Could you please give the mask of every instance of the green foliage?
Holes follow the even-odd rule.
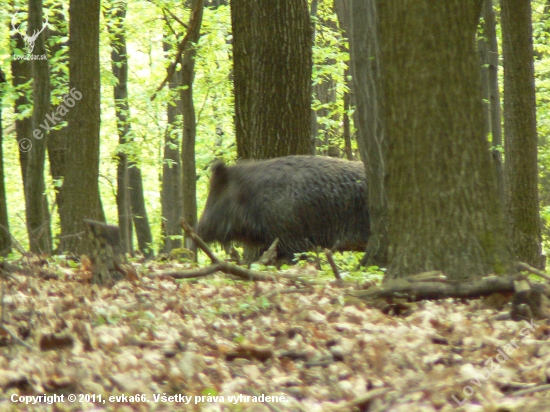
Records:
[[[550,249],[550,17],[549,12],[543,3],[537,4],[533,2],[533,43],[535,54],[535,74],[537,105],[537,128],[539,143],[539,179],[540,213],[543,229],[543,245],[546,250]]]
[[[313,66],[312,83],[314,87],[313,92],[312,109],[316,111],[319,128],[317,138],[327,146],[321,148],[325,150],[329,144],[343,148],[344,144],[341,138],[343,133],[342,126],[342,120],[344,112],[343,101],[343,95],[350,91],[344,75],[349,63],[349,45],[338,27],[338,18],[334,11],[332,1],[320,1],[318,7],[315,23],[316,30],[313,48]]]

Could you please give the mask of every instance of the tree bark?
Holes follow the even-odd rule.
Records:
[[[172,249],[181,247],[181,240],[171,236],[181,236],[182,232],[180,224],[183,211],[182,184],[182,166],[179,151],[180,144],[179,144],[177,124],[177,117],[182,116],[183,110],[180,94],[176,89],[181,83],[181,71],[175,71],[169,82],[169,88],[173,97],[170,104],[167,105],[167,126],[165,134],[165,139],[163,157],[163,166],[161,200],[162,216],[162,229],[163,245],[161,249],[162,253],[169,253]],[[168,52],[173,48],[166,40],[164,43],[164,51]]]
[[[501,9],[504,70],[504,128],[506,157],[505,168],[507,188],[507,201],[510,230],[513,248],[518,259],[540,269],[542,263],[541,256],[541,234],[539,210],[536,110],[531,13],[531,5],[530,1],[501,0]]]
[[[54,126],[53,121],[48,121],[47,117],[50,106],[50,77],[48,60],[36,59],[32,61],[33,79],[33,103],[32,126],[33,130],[32,149],[29,153],[25,172],[26,176],[25,192],[27,229],[29,238],[30,250],[35,253],[52,253],[50,220],[47,198],[45,192],[44,168],[45,164],[46,144],[48,137],[48,129]],[[29,0],[29,33],[39,33],[43,28],[42,0]],[[32,53],[39,56],[46,55],[45,40],[45,33],[37,36]]]
[[[378,0],[366,0],[361,2],[353,1],[351,5],[350,34],[351,69],[353,80],[353,88],[356,106],[355,125],[357,129],[357,140],[362,159],[366,169],[368,188],[369,213],[371,225],[371,232],[362,264],[368,266],[386,266],[388,262],[388,214],[387,195],[385,185],[386,174],[387,140],[385,136],[385,129],[382,121],[383,95],[381,84],[380,51],[380,42],[378,22]]]
[[[386,280],[439,269],[453,281],[461,281],[493,273],[499,274],[514,270],[504,227],[504,216],[498,202],[496,182],[483,129],[478,58],[475,49],[475,36],[479,15],[478,0],[429,0],[415,1],[390,0],[379,3],[382,87],[384,102],[383,118],[388,141],[387,174],[389,245],[389,265]]]
[[[68,126],[67,157],[66,173],[62,189],[63,203],[60,209],[61,233],[61,250],[76,253],[86,253],[91,251],[91,244],[82,237],[84,230],[84,218],[105,221],[99,193],[98,181],[99,169],[100,93],[99,36],[100,0],[71,0],[69,8],[70,19],[69,82],[70,95],[76,100],[74,106],[67,113]]]
[[[3,136],[2,113],[2,102],[6,81],[5,74],[0,67],[0,256],[7,256],[11,251],[11,238],[9,228],[5,182],[4,168],[3,145]]]
[[[193,97],[193,90],[194,70],[196,50],[194,43],[198,42],[200,35],[200,30],[202,21],[203,7],[203,0],[193,0],[192,5],[192,9],[198,12],[194,15],[198,22],[193,27],[194,29],[190,36],[183,55],[181,75],[181,99],[183,111],[183,126],[182,149],[181,155],[182,163],[182,173],[183,216],[186,222],[193,227],[196,227],[197,217],[196,184],[195,145],[196,131],[196,121]],[[197,248],[194,242],[186,234],[185,241],[185,247],[191,250],[196,254]]]
[[[311,154],[310,132],[312,55],[311,44],[311,28],[307,0],[296,1],[284,0],[269,2],[253,2],[245,0],[233,0],[231,5],[233,40],[235,105],[235,121],[238,158],[264,159],[295,154]]]

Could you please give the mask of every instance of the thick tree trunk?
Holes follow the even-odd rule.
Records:
[[[369,211],[371,226],[371,232],[362,264],[367,265],[386,266],[388,257],[388,216],[387,195],[385,187],[386,171],[387,142],[382,121],[383,95],[381,88],[380,44],[377,9],[377,0],[367,0],[360,2],[351,2],[350,35],[351,67],[353,82],[353,88],[356,105],[356,116],[357,140],[362,159],[365,165],[367,175]]]
[[[501,0],[504,73],[504,127],[506,158],[505,166],[507,189],[507,200],[511,238],[514,251],[519,260],[538,268],[541,268],[541,234],[539,210],[536,110],[531,13],[531,5],[530,1]]]
[[[84,231],[84,219],[104,220],[98,185],[99,163],[100,99],[99,34],[100,0],[71,0],[69,8],[70,18],[70,49],[69,68],[70,78],[69,85],[71,98],[75,98],[75,104],[67,113],[68,126],[67,157],[66,173],[62,189],[63,203],[60,209],[61,233],[61,250],[76,253],[85,253],[91,250],[91,244],[82,238]]]
[[[182,149],[181,157],[182,159],[182,176],[183,216],[186,221],[191,227],[195,227],[197,220],[196,179],[195,151],[196,123],[194,103],[193,98],[194,60],[196,53],[195,46],[191,43],[196,43],[200,36],[200,31],[202,20],[203,5],[196,2],[202,3],[203,0],[195,0],[192,2],[194,11],[198,7],[198,14],[194,15],[198,22],[194,26],[194,31],[190,35],[183,57],[181,75],[181,97],[183,112],[183,126]],[[196,253],[197,248],[192,239],[186,236],[185,241],[185,246]]]
[[[179,152],[179,144],[177,122],[177,116],[182,116],[183,111],[182,102],[178,92],[175,90],[181,83],[181,71],[175,71],[169,83],[169,88],[173,97],[171,100],[175,105],[171,104],[167,104],[167,126],[165,134],[165,139],[163,157],[163,166],[161,200],[162,214],[162,229],[163,245],[161,251],[168,254],[172,249],[181,247],[181,240],[177,238],[172,239],[172,236],[181,236],[182,234],[180,223],[183,211],[182,184],[182,169],[181,160]],[[171,49],[171,45],[168,42],[164,42],[164,51],[168,53]]]
[[[30,249],[33,253],[51,253],[51,239],[50,218],[45,190],[44,169],[45,165],[46,143],[48,136],[48,130],[55,125],[46,118],[50,104],[50,81],[48,59],[37,59],[32,61],[33,77],[33,107],[32,124],[33,130],[32,149],[29,153],[26,169],[26,179],[25,192],[27,227]],[[42,0],[29,0],[29,32],[39,33],[43,29]],[[41,56],[46,54],[44,34],[39,34],[36,38],[32,54]]]
[[[4,169],[3,144],[2,106],[2,102],[6,80],[5,75],[0,67],[0,256],[7,256],[11,251],[11,238],[9,228],[5,182]]]
[[[233,40],[235,104],[235,121],[238,157],[262,159],[295,154],[311,154],[310,132],[312,55],[311,44],[311,28],[307,0],[284,0],[269,2],[252,2],[244,0],[232,0],[231,5]]]
[[[383,114],[388,142],[387,183],[389,214],[389,265],[387,279],[433,270],[440,270],[456,281],[513,270],[504,227],[504,216],[498,203],[496,182],[483,129],[478,58],[475,49],[475,36],[479,14],[478,0],[429,0],[417,1],[389,0],[379,3],[382,86],[385,104]]]

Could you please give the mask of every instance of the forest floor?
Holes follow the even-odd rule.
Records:
[[[361,284],[320,277],[313,267],[290,269],[317,280],[318,285],[291,279],[259,282],[236,281],[220,274],[193,280],[179,281],[157,274],[166,269],[185,269],[185,264],[149,262],[135,265],[142,278],[138,281],[121,281],[111,289],[86,283],[82,267],[58,260],[45,262],[31,274],[14,273],[0,276],[2,299],[2,327],[0,331],[0,410],[57,411],[354,411],[550,411],[550,328],[545,321],[509,321],[507,297],[462,302],[456,300],[371,306],[348,295]]]

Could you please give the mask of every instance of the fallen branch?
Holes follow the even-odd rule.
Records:
[[[516,267],[520,270],[524,270],[541,277],[548,281],[550,281],[550,275],[547,274],[523,262],[518,262]]]
[[[213,273],[220,270],[220,266],[216,264],[204,268],[191,270],[181,271],[167,271],[159,273],[158,276],[167,276],[171,277],[175,279],[185,279],[203,277],[208,276]]]
[[[184,219],[181,220],[181,226],[187,235],[187,236],[191,238],[199,248],[205,252],[212,262],[213,266],[216,266],[218,271],[234,275],[245,280],[262,281],[272,280],[274,276],[264,274],[258,271],[243,268],[233,264],[224,261],[218,258],[188,224]]]
[[[352,293],[353,296],[364,299],[391,298],[406,298],[410,301],[414,301],[438,299],[453,297],[456,298],[475,298],[490,295],[496,293],[516,293],[514,282],[518,279],[516,277],[508,276],[499,277],[493,276],[476,281],[459,283],[446,283],[430,281],[426,282],[412,282],[409,278],[394,280],[389,282],[380,288],[371,288],[367,290]],[[550,291],[547,285],[539,283],[530,284],[531,289],[547,296],[550,294]]]

